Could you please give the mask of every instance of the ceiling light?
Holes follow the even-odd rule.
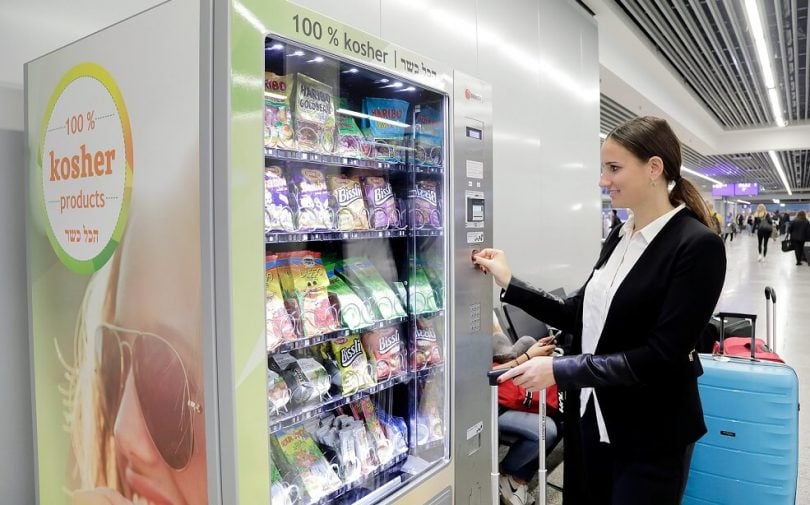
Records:
[[[307,61],[307,63],[311,63],[315,62],[316,63],[320,63],[324,61],[324,58],[320,56],[316,56],[316,57],[312,59]]]
[[[723,183],[715,179],[711,178],[693,170],[687,168],[683,166],[681,166],[681,170],[691,174],[709,181],[715,184],[723,184]]]
[[[770,150],[768,153],[773,163],[788,194],[792,196],[792,192],[789,185],[783,168],[779,159],[774,151]]]
[[[747,205],[751,205],[751,203],[747,201],[738,199],[737,202],[740,203]]]
[[[772,202],[776,204],[779,204],[780,202],[780,200],[778,199],[772,199]]]
[[[360,71],[356,68],[351,68],[347,70],[345,70],[341,73],[346,73],[355,74],[359,72]]]
[[[786,124],[784,119],[776,90],[776,86],[771,65],[772,59],[768,50],[768,46],[765,36],[762,19],[760,15],[758,4],[758,0],[745,0],[745,5],[750,31],[754,39],[758,58],[765,85],[768,91],[768,95],[773,115],[777,126],[782,127]]]
[[[297,50],[290,55],[292,56],[303,56],[305,53],[301,50]]]
[[[785,207],[785,204],[784,203],[780,203],[780,207]]]
[[[276,43],[271,46],[270,46],[265,49],[272,50],[279,50],[284,48],[284,45],[279,43]]]
[[[411,125],[404,123],[392,120],[377,117],[362,113],[340,108],[342,109],[337,109],[337,113],[370,120],[404,128],[410,127]]]

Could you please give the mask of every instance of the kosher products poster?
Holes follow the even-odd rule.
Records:
[[[191,2],[169,2],[32,62],[26,68],[28,167],[29,270],[35,414],[38,501],[48,505],[98,503],[200,505],[208,503],[201,300],[199,89],[199,6]]]

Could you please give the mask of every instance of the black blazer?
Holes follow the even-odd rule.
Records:
[[[810,240],[810,222],[806,219],[795,219],[789,222],[788,232],[792,241],[806,241]]]
[[[722,239],[699,221],[691,211],[683,209],[670,220],[648,246],[614,294],[596,352],[555,358],[553,366],[555,379],[560,389],[571,391],[584,387],[595,387],[611,443],[615,450],[625,453],[653,453],[669,449],[678,450],[700,438],[706,432],[696,379],[703,372],[694,348],[717,303],[725,279],[726,257]],[[586,283],[576,296],[563,300],[514,278],[501,296],[502,301],[518,306],[538,319],[574,335],[573,353],[581,353],[583,303]],[[595,269],[601,268],[613,252],[620,240],[618,227],[607,237]]]

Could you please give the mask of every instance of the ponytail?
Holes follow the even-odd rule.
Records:
[[[689,180],[679,177],[669,195],[671,203],[676,206],[682,203],[694,213],[702,223],[711,229],[713,228],[711,223],[712,219],[707,206],[703,198],[696,187]]]

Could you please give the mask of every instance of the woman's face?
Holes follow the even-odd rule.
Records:
[[[634,209],[652,193],[650,183],[654,173],[651,161],[656,158],[643,162],[621,145],[610,138],[603,143],[601,150],[601,170],[599,182],[599,186],[608,190],[613,207]]]
[[[119,472],[123,479],[122,486],[130,499],[137,495],[155,505],[202,505],[207,503],[207,479],[203,393],[201,367],[201,331],[199,233],[186,213],[193,214],[194,210],[183,209],[173,214],[165,214],[158,222],[153,214],[149,219],[133,216],[122,246],[114,320],[109,322],[117,326],[160,335],[174,348],[185,367],[189,382],[191,399],[202,407],[200,414],[186,409],[186,421],[193,416],[193,451],[187,466],[176,471],[164,459],[154,441],[160,437],[150,432],[143,414],[151,408],[142,404],[139,398],[147,388],[137,389],[133,366],[129,367],[119,408],[115,417],[114,434],[119,460]],[[176,426],[173,419],[164,419],[159,421],[165,426]],[[166,417],[174,412],[171,405],[166,405]],[[147,385],[149,378],[139,376],[139,383]],[[157,391],[167,385],[154,384]],[[133,359],[138,359],[137,353],[132,353]],[[178,382],[178,373],[172,376]]]

